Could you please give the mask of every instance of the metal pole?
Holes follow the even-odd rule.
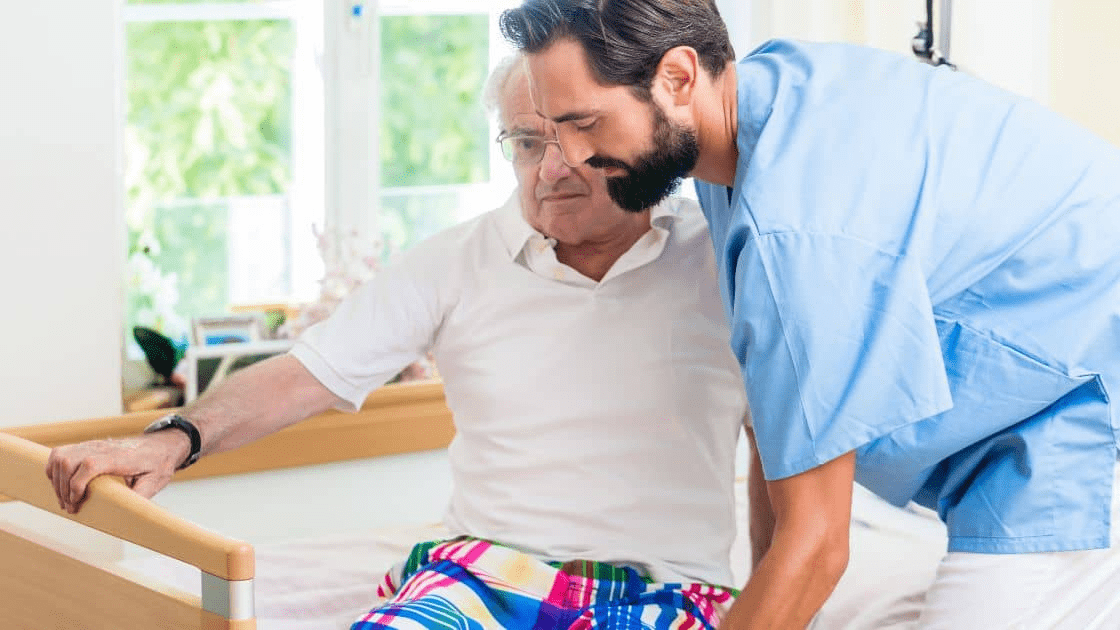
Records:
[[[950,46],[952,22],[952,0],[940,0],[939,8],[937,40],[936,49],[939,54],[941,59],[947,60],[951,58],[950,50]]]

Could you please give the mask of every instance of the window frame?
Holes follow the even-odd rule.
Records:
[[[355,0],[325,0],[321,3],[308,3],[297,0],[267,0],[255,2],[216,2],[152,4],[122,4],[121,24],[168,22],[290,20],[296,33],[297,58],[303,46],[313,46],[301,58],[313,58],[319,67],[299,67],[300,59],[293,60],[292,77],[293,110],[292,183],[288,193],[292,229],[289,255],[292,301],[310,301],[316,298],[324,267],[310,228],[314,223],[327,233],[350,234],[373,243],[380,235],[382,199],[406,194],[410,191],[491,197],[496,208],[516,185],[512,172],[495,146],[488,148],[490,182],[436,186],[383,188],[381,184],[380,135],[380,17],[407,15],[488,15],[489,72],[509,49],[498,31],[498,17],[502,9],[517,5],[517,0],[398,0],[366,2]],[[321,126],[321,135],[303,136],[301,120]],[[496,124],[490,116],[490,138],[496,134]],[[121,94],[130,77],[122,75]],[[300,230],[306,227],[307,234],[301,239]],[[306,98],[309,93],[319,94],[318,98]]]

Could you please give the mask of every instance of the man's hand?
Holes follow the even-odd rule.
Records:
[[[186,458],[190,451],[189,439],[183,432],[171,430],[120,440],[99,440],[58,447],[51,451],[45,471],[52,482],[62,510],[72,514],[77,513],[85,499],[90,482],[99,475],[109,474],[123,477],[129,487],[146,498],[152,497],[169,482],[176,469]]]

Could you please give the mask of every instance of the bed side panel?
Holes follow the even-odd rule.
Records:
[[[202,627],[202,612],[196,598],[157,591],[100,568],[87,564],[60,551],[43,546],[0,528],[0,608],[0,626],[8,630],[58,630],[78,628],[85,630],[150,630],[154,628],[195,629]],[[227,625],[205,625],[206,630],[238,627]]]

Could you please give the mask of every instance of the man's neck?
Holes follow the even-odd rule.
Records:
[[[626,253],[650,228],[647,211],[644,221],[635,221],[626,223],[624,228],[603,239],[588,240],[578,243],[567,243],[557,242],[555,249],[557,260],[598,283],[622,255]]]
[[[710,91],[696,99],[697,137],[701,153],[691,175],[699,179],[716,184],[731,187],[734,183],[739,155],[737,143],[738,111],[738,84],[735,63],[729,63],[722,74],[706,85]]]

